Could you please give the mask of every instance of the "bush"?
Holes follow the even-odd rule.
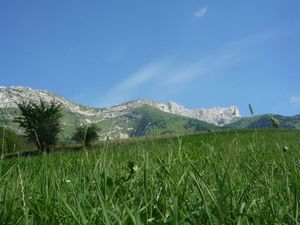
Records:
[[[62,115],[62,109],[61,105],[57,103],[53,100],[49,104],[42,100],[40,100],[40,104],[34,103],[33,102],[25,103],[25,102],[17,104],[21,112],[21,116],[16,118],[16,122],[18,122],[21,127],[25,129],[25,135],[29,141],[34,143],[39,150],[49,152],[54,148],[57,141],[57,136],[60,130],[61,130],[60,121],[59,121]]]
[[[28,150],[32,148],[32,146],[28,145],[23,137],[8,129],[3,127],[0,127],[0,146],[1,152],[2,154],[11,153],[15,152],[20,151]]]
[[[92,146],[92,142],[96,140],[99,136],[98,137],[98,132],[100,129],[94,124],[90,125],[83,125],[79,127],[76,128],[76,131],[72,139],[82,144],[85,148],[89,148]]]

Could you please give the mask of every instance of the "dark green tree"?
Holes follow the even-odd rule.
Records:
[[[89,148],[91,147],[93,142],[100,136],[98,136],[98,132],[100,129],[94,124],[90,125],[83,125],[76,128],[76,131],[72,139],[82,144],[85,148]]]
[[[39,150],[44,151],[48,153],[54,148],[57,141],[57,136],[61,129],[60,120],[62,113],[62,106],[58,103],[53,100],[49,103],[47,103],[40,98],[40,103],[29,102],[29,103],[24,102],[17,104],[21,112],[21,116],[17,117],[16,120],[19,124],[25,131],[25,135],[29,141],[35,144]]]

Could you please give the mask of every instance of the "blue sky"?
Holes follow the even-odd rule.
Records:
[[[0,0],[0,86],[20,85],[40,89],[45,89],[63,96],[75,102],[95,106],[105,106],[141,98],[163,101],[175,101],[189,108],[237,105],[245,116],[249,115],[248,104],[252,104],[255,114],[276,113],[287,115],[300,114],[300,0],[257,0],[247,1],[233,0],[229,1],[173,0],[63,0]]]

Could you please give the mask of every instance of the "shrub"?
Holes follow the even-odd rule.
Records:
[[[82,144],[85,148],[89,148],[92,146],[92,142],[96,140],[99,136],[98,137],[98,132],[100,129],[94,124],[90,125],[83,125],[76,128],[76,131],[72,139]]]
[[[57,141],[57,135],[61,129],[60,120],[62,113],[61,114],[62,109],[61,105],[52,100],[49,104],[42,100],[41,99],[39,104],[31,102],[27,103],[25,102],[17,104],[21,112],[21,116],[16,118],[16,122],[18,122],[21,127],[25,129],[25,135],[29,141],[35,144],[39,150],[49,152],[54,148]]]

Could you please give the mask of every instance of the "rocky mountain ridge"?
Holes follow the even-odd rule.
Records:
[[[93,115],[97,112],[91,108],[85,107],[71,102],[62,97],[59,96],[44,90],[39,90],[33,89],[29,87],[15,86],[8,87],[0,86],[0,108],[17,108],[17,103],[33,101],[34,102],[39,102],[41,98],[42,99],[48,103],[54,100],[61,104],[66,108],[75,113],[78,113],[84,115]]]
[[[91,116],[99,119],[116,118],[127,114],[137,108],[145,105],[150,106],[165,112],[177,115],[199,120],[221,126],[231,123],[241,117],[239,110],[236,106],[227,107],[227,108],[216,107],[208,109],[196,109],[194,110],[185,108],[185,107],[174,102],[162,103],[151,100],[137,100],[109,107],[101,108],[94,108],[73,103],[60,96],[54,94],[43,90],[36,90],[29,87],[16,86],[8,87],[0,86],[0,108],[15,108],[17,107],[16,103],[33,101],[37,102],[41,99],[47,102],[54,100],[62,104],[64,108],[68,109],[70,112],[85,116]]]

